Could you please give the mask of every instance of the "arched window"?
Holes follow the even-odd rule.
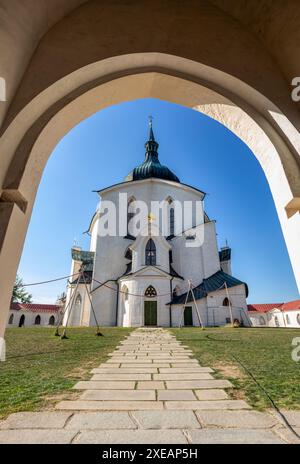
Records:
[[[230,306],[230,303],[228,298],[227,297],[223,300],[223,304],[222,305],[227,307]]]
[[[155,289],[152,285],[149,285],[145,292],[145,296],[148,297],[152,298],[157,296],[157,293]]]
[[[128,301],[128,296],[129,298],[128,292],[128,288],[125,284],[122,288],[122,292],[124,300],[124,301]]]
[[[300,313],[298,313],[296,319],[299,326],[300,324]]]
[[[290,320],[289,315],[286,315],[286,322],[289,326],[290,324]]]
[[[25,315],[23,315],[25,314],[21,315],[19,322],[19,327],[23,327],[25,324]]]
[[[275,323],[276,327],[279,327],[280,326],[278,317],[276,315],[275,318]]]
[[[175,232],[175,212],[174,207],[171,207],[169,211],[169,226],[170,236],[174,236]]]
[[[266,324],[265,320],[263,316],[261,316],[260,315],[259,320],[260,325],[265,326],[263,325],[267,325]]]
[[[82,301],[81,295],[79,294],[76,296],[75,305],[78,309],[81,305]]]
[[[12,313],[9,318],[9,324],[13,324],[14,316]]]
[[[156,247],[154,241],[151,239],[149,239],[146,246],[145,253],[145,264],[155,266],[156,264]]]
[[[53,326],[55,322],[55,318],[52,314],[52,316],[50,316],[49,321],[49,325]]]
[[[40,315],[37,315],[35,319],[34,325],[35,324],[36,325],[40,325],[41,321],[41,319]]]
[[[135,215],[134,206],[135,198],[133,197],[129,199],[127,207],[127,234],[129,235],[133,235],[131,234],[132,230],[132,226],[131,221],[132,219]]]

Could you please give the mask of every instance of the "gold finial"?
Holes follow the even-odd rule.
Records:
[[[153,222],[155,221],[155,217],[153,213],[149,213],[148,216],[148,222],[152,223]]]

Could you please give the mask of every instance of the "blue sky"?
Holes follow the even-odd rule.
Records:
[[[159,145],[159,157],[162,164],[166,164],[183,182],[207,192],[205,208],[210,218],[216,220],[219,246],[224,246],[226,239],[232,248],[232,267],[233,275],[248,283],[250,292],[248,301],[257,303],[285,301],[298,298],[298,294],[285,244],[269,188],[261,167],[248,147],[222,125],[200,113],[180,106],[157,100],[147,99],[122,104],[100,111],[75,127],[59,142],[48,162],[38,192],[18,272],[26,283],[45,280],[70,274],[70,250],[76,238],[79,246],[88,249],[89,237],[85,233],[98,202],[98,195],[92,191],[120,182],[137,165],[144,159],[144,146],[148,130],[148,116],[152,114],[155,135]],[[54,302],[57,296],[64,290],[65,282],[59,282],[29,288],[35,302]]]

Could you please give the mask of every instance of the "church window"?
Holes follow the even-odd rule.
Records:
[[[172,237],[175,233],[175,211],[173,207],[171,207],[169,213],[169,220],[170,234]]]
[[[12,313],[9,318],[9,324],[13,324],[14,316]]]
[[[79,293],[76,298],[75,303],[76,306],[80,306],[82,301],[81,295]]]
[[[261,326],[266,325],[265,320],[263,316],[260,316],[259,319],[260,325],[263,325]]]
[[[300,313],[298,313],[296,318],[297,320],[298,325],[300,325]]]
[[[155,289],[151,284],[150,287],[149,285],[145,292],[145,296],[148,297],[153,297],[157,296],[157,293]]]
[[[135,198],[133,197],[128,201],[127,212],[127,234],[130,235],[131,235],[131,225],[132,227],[131,221],[134,216],[135,216],[134,207]]]
[[[290,320],[289,315],[286,315],[286,322],[289,326],[290,324]]]
[[[275,323],[276,327],[279,327],[280,326],[278,317],[276,315],[275,318]]]
[[[35,319],[34,325],[35,324],[36,325],[40,325],[41,321],[41,319],[40,315],[37,315]]]
[[[227,297],[223,300],[223,304],[221,305],[228,307],[230,304],[229,300]]]
[[[52,325],[53,326],[55,322],[55,318],[52,314],[52,316],[50,316],[49,321],[49,325]]]
[[[122,289],[124,301],[127,301],[129,296],[128,293],[128,289],[126,285],[122,287]]]
[[[155,266],[156,264],[156,247],[154,242],[153,239],[149,239],[146,246],[145,255],[145,264]]]

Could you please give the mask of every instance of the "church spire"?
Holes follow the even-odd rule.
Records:
[[[175,182],[181,182],[178,178],[170,169],[165,166],[161,164],[158,158],[158,149],[159,145],[155,139],[153,128],[152,116],[149,116],[149,130],[148,139],[145,145],[146,152],[144,161],[139,166],[135,167],[131,173],[124,179],[127,181],[133,181],[146,179],[153,178],[169,180]]]
[[[157,150],[159,145],[156,141],[154,136],[153,127],[153,120],[152,116],[149,116],[149,133],[148,140],[145,145],[146,151],[146,161],[155,158],[153,159],[158,159],[158,154]]]

